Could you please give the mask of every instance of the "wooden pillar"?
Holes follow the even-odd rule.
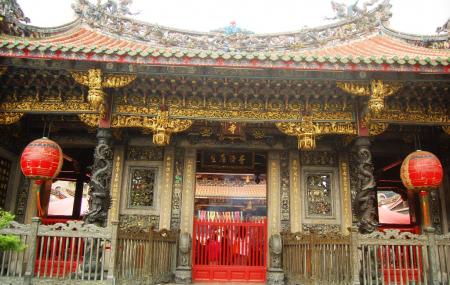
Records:
[[[159,229],[170,229],[171,210],[172,190],[172,186],[174,166],[174,160],[175,152],[174,147],[170,146],[165,148],[163,162],[163,174],[161,186],[161,207]],[[195,172],[194,175],[195,178]]]
[[[267,214],[268,218],[268,235],[269,237],[280,232],[280,153],[276,151],[270,151],[268,154],[268,192],[268,210]]]
[[[342,224],[341,222],[342,227],[341,229],[344,234],[348,234],[350,233],[349,229],[352,225],[351,197],[350,187],[349,170],[349,166],[347,153],[339,153],[339,170],[340,178],[341,200],[342,208],[341,206]]]
[[[192,237],[193,225],[194,206],[195,184],[196,162],[196,149],[186,149],[185,156],[185,160],[183,177],[184,177],[183,185],[183,189],[181,211],[181,224],[180,228],[182,233],[189,233]]]
[[[289,166],[290,174],[289,172],[290,180],[290,198],[291,220],[291,231],[293,233],[302,231],[301,205],[302,205],[301,201],[300,170],[300,166],[299,151],[295,150],[289,153]]]
[[[108,218],[108,225],[111,225],[111,222],[119,220],[120,202],[122,191],[121,187],[122,183],[123,171],[123,166],[125,153],[123,145],[116,145],[114,149],[113,166],[112,180],[111,191],[111,207],[109,211]]]

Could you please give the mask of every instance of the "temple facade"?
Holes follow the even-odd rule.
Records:
[[[23,227],[36,225],[38,248],[36,261],[20,263],[31,282],[74,278],[80,272],[99,282],[118,282],[131,276],[144,284],[158,274],[142,270],[139,276],[122,268],[146,266],[145,257],[158,256],[151,264],[160,262],[168,252],[146,254],[120,240],[139,236],[139,242],[147,240],[146,231],[175,237],[168,262],[170,279],[180,283],[203,280],[236,281],[257,281],[278,284],[299,278],[305,282],[327,280],[332,284],[368,284],[374,277],[391,284],[400,280],[431,280],[447,283],[448,264],[440,271],[429,271],[419,252],[399,252],[407,246],[421,246],[421,238],[432,233],[448,238],[450,218],[450,57],[448,29],[437,35],[423,36],[402,33],[389,28],[390,6],[388,1],[372,1],[350,11],[336,3],[337,19],[333,24],[286,33],[254,34],[239,28],[233,23],[228,27],[206,33],[170,28],[132,20],[126,3],[93,4],[88,1],[79,0],[72,6],[78,17],[72,22],[55,28],[42,28],[29,25],[15,0],[0,4],[0,207],[12,212]],[[427,203],[429,217],[425,216],[419,194],[406,189],[400,178],[400,166],[407,155],[418,149],[434,152],[443,165],[444,179],[439,188],[430,191]],[[86,259],[56,268],[43,259],[68,264],[67,249],[64,257],[60,247],[77,248],[57,234],[46,243],[38,228],[47,226],[56,232],[55,224],[80,221],[101,231],[111,229],[112,254],[102,242],[77,243],[92,256],[97,246],[96,268]],[[45,136],[59,144],[64,154],[63,171],[53,180],[37,185],[22,175],[19,156],[29,141]],[[386,240],[405,239],[416,242],[398,247],[377,262],[376,249],[361,252],[362,262],[351,262],[357,255],[353,237],[377,239],[383,231],[392,233]],[[313,254],[294,250],[292,245],[302,240],[320,250],[330,250],[336,258],[316,269]],[[443,243],[444,248],[436,250],[427,262],[441,262],[450,248]],[[378,276],[365,267],[364,257],[374,261]],[[320,279],[336,265],[340,273],[330,279]],[[329,239],[349,241],[321,247]],[[0,279],[10,273],[2,263]],[[398,261],[383,272],[390,259]],[[342,252],[331,251],[340,244]],[[136,252],[126,257],[125,249]],[[40,226],[35,218],[40,213]]]

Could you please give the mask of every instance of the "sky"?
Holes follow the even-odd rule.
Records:
[[[267,33],[291,31],[298,30],[306,26],[313,27],[331,23],[323,18],[333,16],[330,0],[203,0],[134,0],[130,10],[139,13],[135,18],[147,22],[170,27],[200,31],[208,31],[228,26],[231,21],[235,21],[239,27],[258,33]],[[392,6],[391,10],[393,15],[389,25],[394,29],[402,32],[427,35],[434,34],[437,27],[443,25],[450,16],[450,0],[390,0]],[[26,16],[30,18],[32,25],[47,27],[62,25],[73,20],[75,16],[71,8],[72,0],[18,0]],[[347,4],[353,4],[356,0],[337,0]],[[360,4],[367,1],[361,0]]]

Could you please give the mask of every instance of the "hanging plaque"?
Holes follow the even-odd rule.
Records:
[[[233,170],[237,169],[242,170],[254,170],[254,165],[255,157],[254,152],[246,151],[221,151],[209,150],[205,150],[201,152],[201,167],[204,169],[212,169]]]

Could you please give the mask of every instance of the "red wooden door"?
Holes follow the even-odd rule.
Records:
[[[267,262],[266,258],[267,246],[267,223],[265,218],[259,222],[207,221],[199,220],[195,217],[194,221],[192,267],[193,280],[236,281],[243,281],[264,282],[266,279],[266,266]]]

